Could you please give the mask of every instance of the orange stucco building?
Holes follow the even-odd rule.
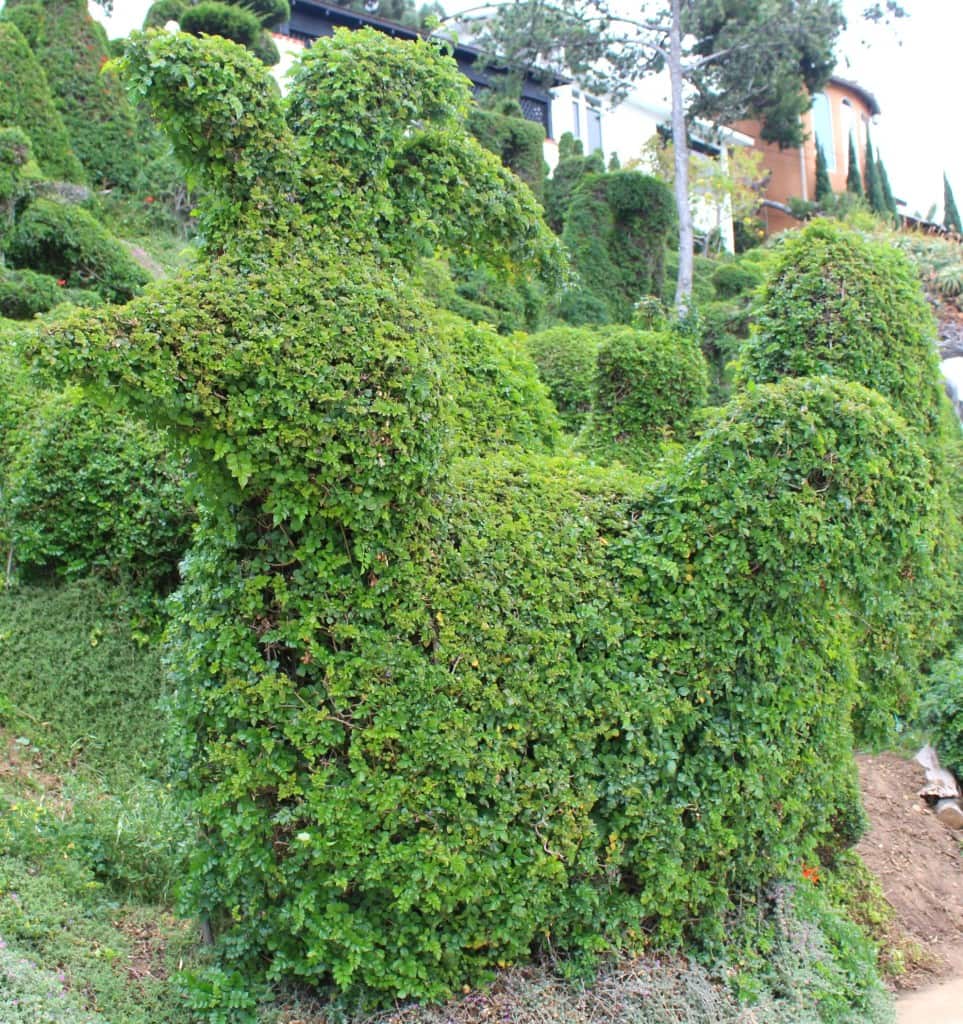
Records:
[[[810,200],[814,198],[816,165],[816,144],[818,140],[826,157],[833,192],[845,191],[848,168],[849,137],[853,136],[862,175],[864,170],[866,140],[871,120],[881,112],[874,96],[856,83],[833,76],[822,91],[814,96],[812,108],[803,115],[805,142],[801,148],[780,149],[778,145],[761,141],[759,121],[740,121],[733,127],[754,139],[754,148],[763,154],[763,166],[771,175],[765,190],[765,198],[773,203],[786,204],[791,197]],[[760,213],[766,222],[767,235],[798,226],[798,221],[776,207],[764,205]]]

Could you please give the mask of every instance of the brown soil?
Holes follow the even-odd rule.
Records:
[[[856,849],[877,880],[895,913],[893,943],[905,953],[906,973],[895,979],[898,989],[917,989],[947,975],[963,973],[963,857],[960,852],[963,833],[950,830],[939,821],[918,795],[926,776],[919,764],[890,753],[875,756],[863,755],[857,758],[864,803],[871,827]]]

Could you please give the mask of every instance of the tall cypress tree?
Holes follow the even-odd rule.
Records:
[[[854,195],[862,197],[863,193],[862,180],[856,148],[854,137],[851,133],[849,139],[848,162],[848,168],[846,184],[846,190]]]
[[[815,199],[817,203],[832,195],[832,189],[828,169],[828,165],[824,151],[820,143],[816,142],[816,149]]]
[[[898,217],[899,213],[895,198],[892,192],[885,166],[881,159],[878,148],[876,156],[877,175],[879,179],[887,209],[894,217]]]
[[[963,235],[963,224],[960,217],[949,181],[944,171],[944,226],[948,229]]]
[[[874,155],[869,132],[867,132],[865,155],[865,194],[869,202],[870,207],[874,213],[881,215],[888,214],[888,210],[880,179],[879,178],[877,165]]]

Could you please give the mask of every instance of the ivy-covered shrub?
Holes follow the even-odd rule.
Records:
[[[3,440],[5,471],[0,492],[0,528],[5,548],[13,548],[14,562],[22,576],[53,572],[70,579],[96,573],[131,582],[155,593],[170,589],[177,578],[177,564],[188,545],[192,516],[184,496],[186,475],[183,460],[171,452],[157,432],[120,414],[107,412],[87,404],[74,390],[48,396],[34,395],[28,412]]]
[[[736,297],[751,291],[759,286],[765,279],[765,274],[757,262],[740,260],[735,262],[722,264],[713,272],[711,280],[717,298],[723,300]]]
[[[520,335],[502,336],[486,325],[469,323],[456,316],[440,313],[435,316],[436,328],[447,339],[452,369],[449,383],[454,401],[455,451],[460,454],[482,454],[514,444],[528,451],[552,452],[559,437],[560,424],[545,387]]]
[[[36,314],[46,312],[65,300],[65,290],[54,277],[29,270],[18,270],[0,269],[0,316],[16,320],[31,320]]]
[[[46,273],[66,282],[67,287],[96,290],[109,302],[122,302],[137,294],[150,277],[131,257],[123,246],[85,209],[46,198],[39,198],[33,202],[18,219],[10,244],[8,255],[12,265]]]
[[[606,306],[609,321],[629,322],[635,302],[645,294],[660,294],[663,284],[665,242],[675,216],[671,193],[663,182],[634,170],[586,176],[575,191],[570,203],[562,236],[583,289]]]
[[[690,433],[697,411],[705,405],[708,386],[708,368],[698,344],[688,333],[675,330],[642,331],[626,326],[605,328],[597,356],[592,410],[579,437],[579,447],[594,458],[604,462],[618,460],[634,468],[644,468],[669,442],[685,440]]]
[[[907,420],[928,435],[938,430],[943,402],[933,317],[910,262],[899,252],[833,222],[819,220],[787,239],[779,250],[757,312],[754,332],[742,351],[738,381],[772,381],[787,376],[830,374],[859,382],[884,394]]]
[[[297,73],[286,108],[251,55],[221,40],[162,35],[131,41],[126,72],[164,118],[180,155],[205,184],[205,249],[193,269],[122,308],[70,314],[27,345],[38,371],[77,378],[179,436],[192,452],[202,513],[169,629],[183,781],[200,834],[184,894],[185,908],[213,923],[220,963],[194,981],[195,1009],[216,1019],[254,1006],[253,984],[265,974],[381,998],[437,998],[540,946],[588,952],[684,935],[718,938],[733,897],[790,871],[832,836],[852,779],[850,714],[856,701],[882,706],[893,699],[890,676],[860,693],[855,668],[856,623],[899,614],[907,582],[932,576],[935,508],[925,453],[884,399],[851,382],[794,380],[756,388],[729,404],[694,448],[645,491],[636,475],[512,451],[453,461],[445,447],[454,364],[433,312],[405,275],[412,254],[441,243],[517,269],[547,264],[556,251],[542,225],[527,218],[531,196],[463,131],[453,63],[436,52],[359,32],[318,42]],[[453,218],[437,218],[438,198],[451,186]],[[235,102],[258,116],[232,117]]]
[[[21,128],[28,135],[41,168],[50,178],[75,182],[83,182],[84,172],[71,147],[71,141],[54,101],[43,69],[20,30],[11,22],[0,19],[0,126]]]
[[[135,119],[124,89],[113,75],[101,73],[109,56],[106,32],[89,14],[85,0],[7,0],[3,14],[29,35],[34,52],[46,75],[56,105],[66,126],[72,147],[91,182],[100,187],[120,186],[129,189],[137,173],[139,161]],[[38,148],[38,156],[43,164],[43,155]],[[45,166],[47,173],[55,173]]]
[[[539,376],[545,384],[566,429],[574,433],[578,431],[592,407],[594,392],[597,355],[601,342],[601,336],[596,330],[573,327],[556,327],[529,336],[527,343],[528,350],[537,367]]]
[[[497,108],[491,109],[475,106],[470,112],[467,123],[469,131],[487,149],[499,156],[503,163],[527,184],[539,199],[543,197],[546,172],[543,149],[545,135],[543,125],[525,119],[520,104],[515,100],[505,100]]]
[[[935,746],[943,765],[963,781],[963,646],[935,665],[925,682],[919,720],[930,732],[930,740]]]

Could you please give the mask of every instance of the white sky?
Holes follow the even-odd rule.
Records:
[[[959,206],[963,204],[963,0],[901,0],[911,16],[887,27],[866,26],[857,16],[870,0],[844,0],[851,26],[839,42],[837,73],[860,83],[877,97],[882,111],[873,138],[879,147],[895,194],[906,201],[910,212],[926,213],[935,202],[942,217],[942,174],[947,171]],[[122,36],[141,25],[150,0],[115,0],[113,18],[105,19],[100,8],[91,2],[91,12],[104,23],[111,37]],[[474,6],[478,0],[442,0],[447,11]]]

